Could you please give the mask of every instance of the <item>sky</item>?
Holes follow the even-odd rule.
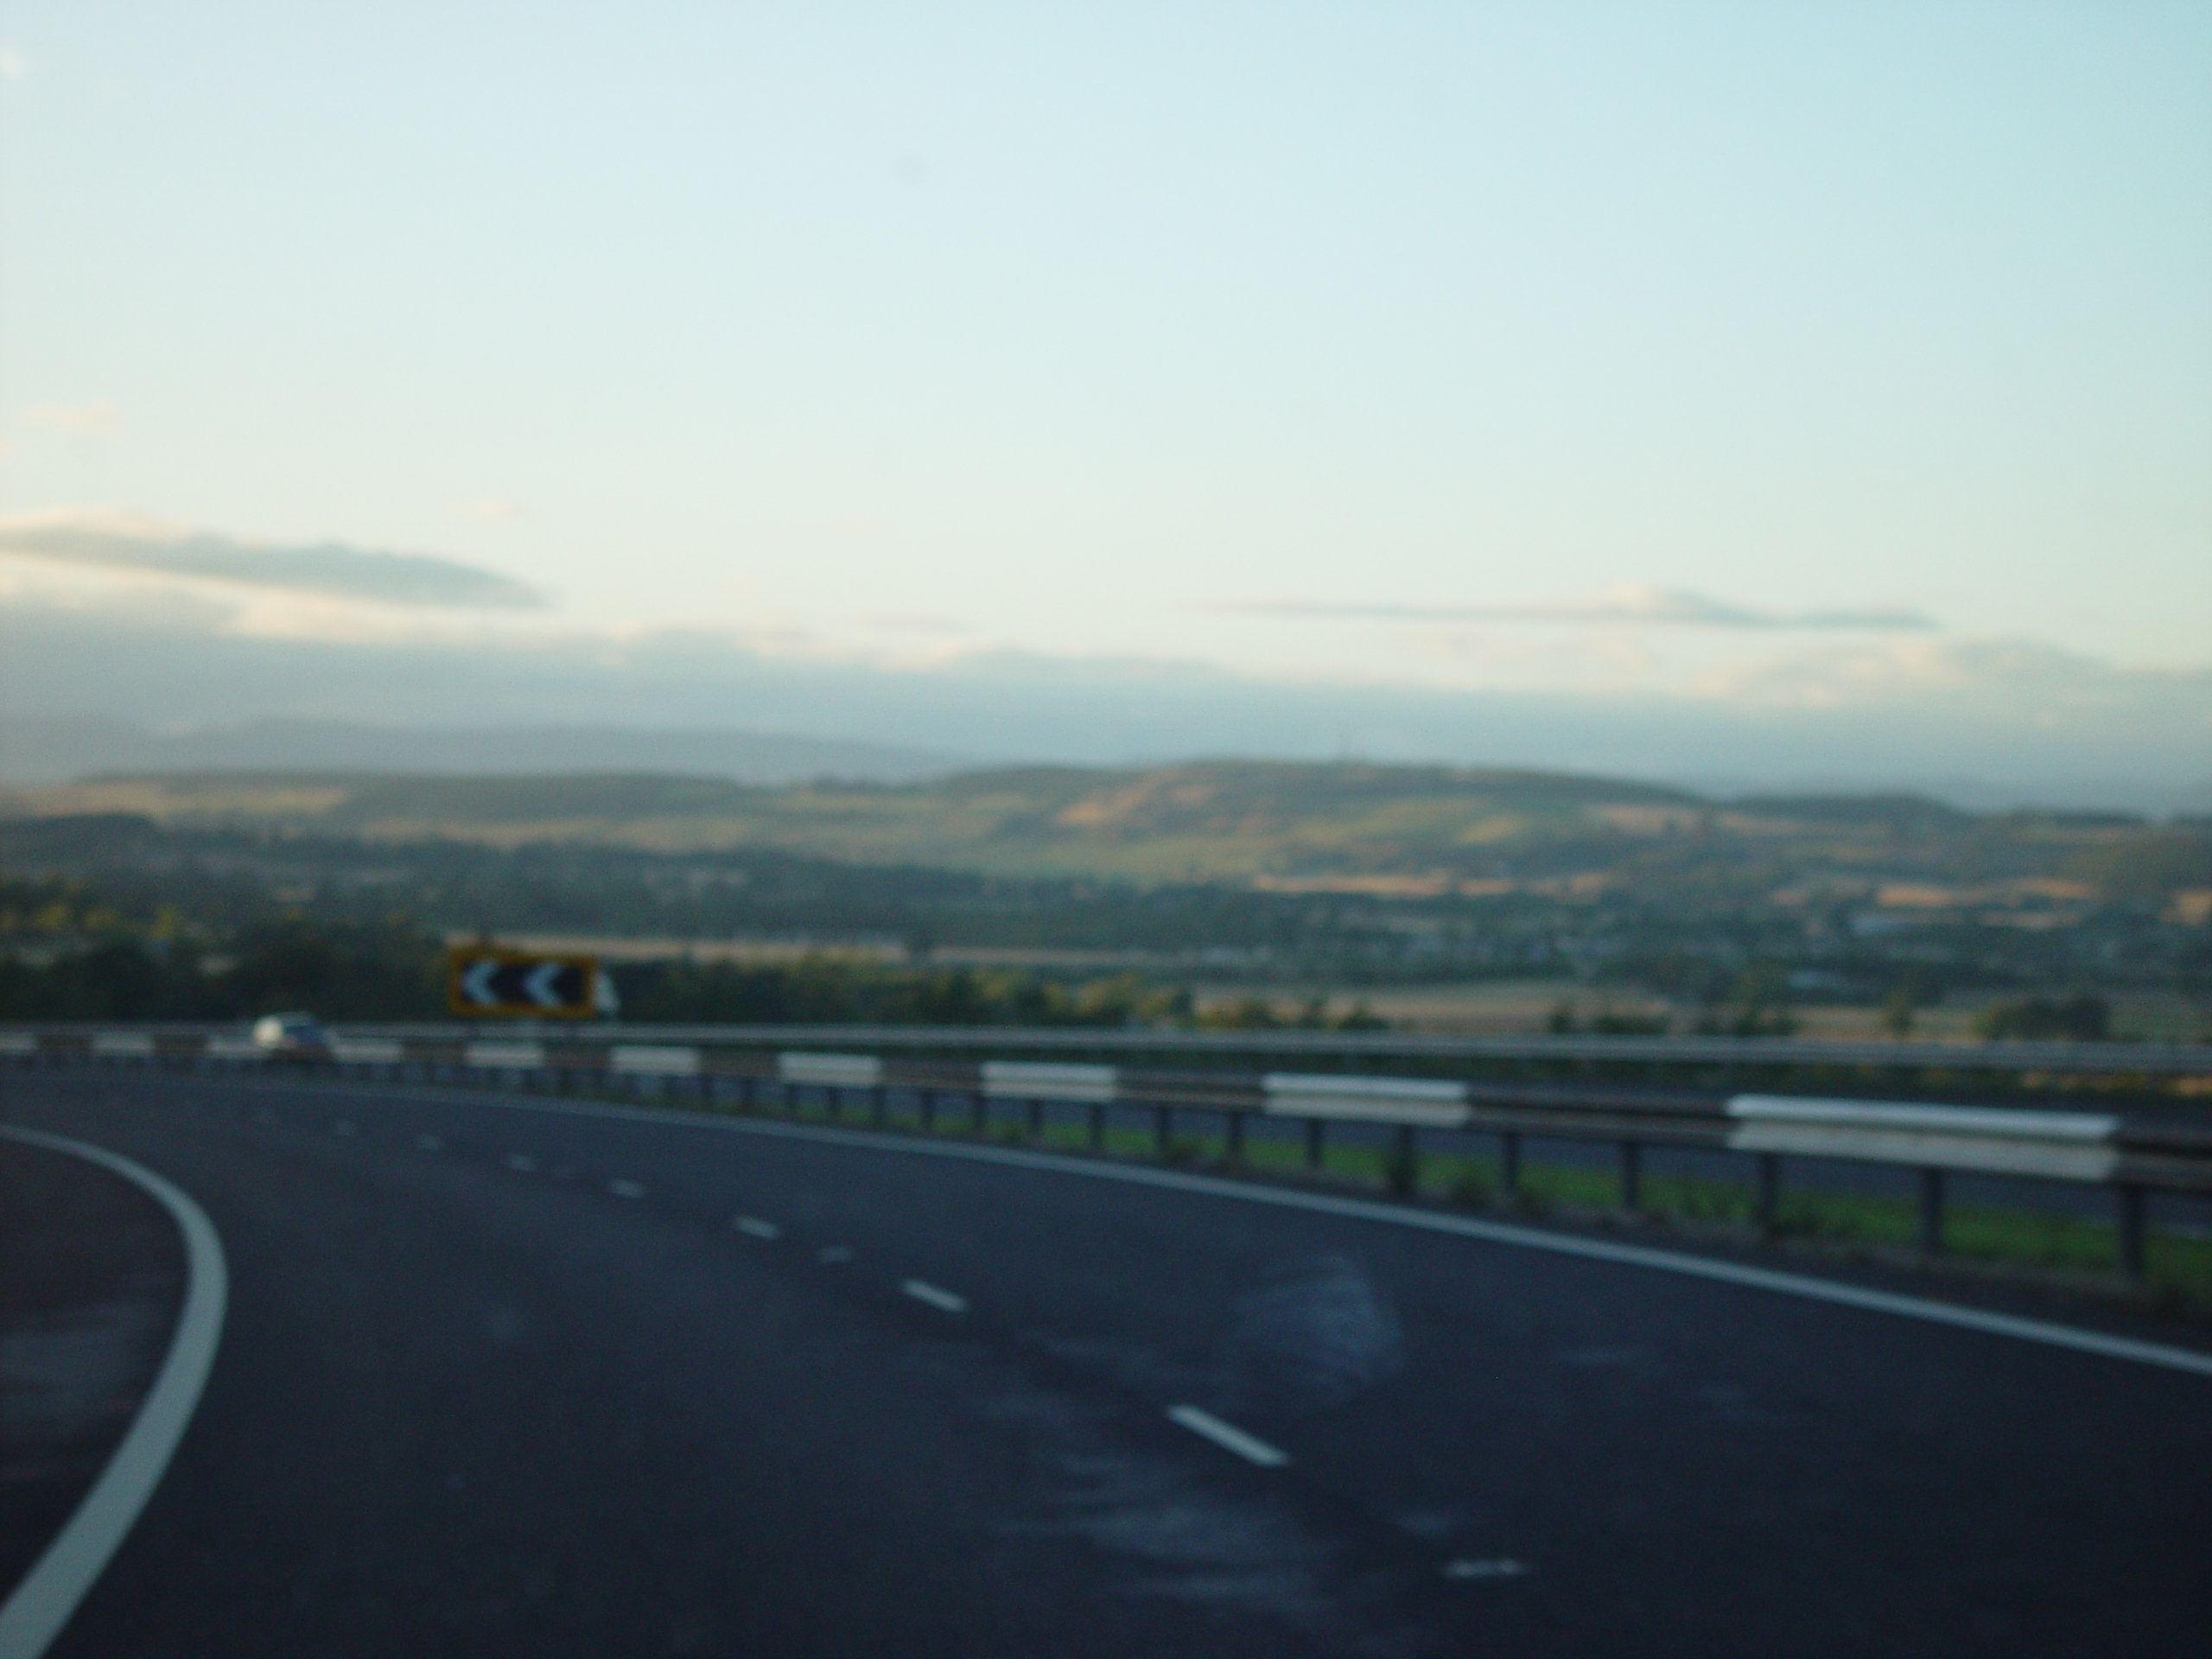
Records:
[[[1236,748],[1866,781],[1978,776],[2043,792],[2212,783],[2212,10],[2197,3],[1151,5],[366,5],[11,0],[0,27],[0,690],[18,716],[99,713],[172,726],[288,714],[457,724],[553,719],[796,729],[963,753],[1112,760]]]

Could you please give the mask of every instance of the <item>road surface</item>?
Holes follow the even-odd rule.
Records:
[[[229,1264],[229,1307],[205,1395],[153,1497],[51,1651],[55,1655],[2202,1655],[2212,1630],[2212,1377],[1691,1276],[861,1137],[370,1086],[18,1072],[5,1077],[6,1120],[111,1148],[175,1182],[212,1218]],[[99,1299],[127,1281],[137,1321],[111,1342],[110,1391],[149,1370],[148,1312],[174,1306],[178,1254],[141,1204],[59,1170],[60,1154],[13,1147],[0,1174],[79,1195],[13,1221]],[[83,1433],[33,1482],[49,1521],[68,1480],[89,1478]]]

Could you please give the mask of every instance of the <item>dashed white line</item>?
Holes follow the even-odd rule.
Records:
[[[434,1152],[442,1149],[443,1143],[440,1137],[433,1135],[425,1134],[416,1135],[415,1144],[419,1149]]]
[[[509,1168],[524,1173],[534,1172],[538,1166],[537,1160],[530,1154],[513,1153],[507,1155],[505,1161]]]
[[[664,1109],[558,1102],[419,1089],[402,1096],[430,1103],[486,1103],[505,1109],[651,1123],[691,1131],[715,1131],[865,1148],[875,1154],[958,1159],[1050,1172],[1080,1179],[1112,1180],[1318,1213],[1662,1271],[2129,1361],[2212,1376],[2212,1353],[1716,1258],[1349,1197],[1262,1185],[1187,1172],[1088,1160],[1015,1147],[918,1141],[853,1129],[707,1116]]]
[[[969,1304],[966,1299],[955,1293],[921,1281],[910,1279],[904,1281],[901,1287],[905,1294],[949,1313],[962,1313],[967,1311]]]
[[[644,1198],[647,1191],[643,1184],[629,1179],[617,1179],[609,1181],[609,1191],[614,1196],[632,1199]]]
[[[1291,1462],[1287,1453],[1198,1408],[1186,1403],[1168,1407],[1166,1415],[1179,1426],[1262,1467],[1281,1467]]]
[[[780,1237],[782,1230],[774,1223],[748,1216],[734,1217],[732,1224],[736,1230],[753,1236],[766,1240],[772,1240]]]
[[[817,1260],[825,1263],[840,1263],[851,1260],[853,1253],[849,1248],[840,1246],[830,1246],[817,1251]]]
[[[1443,1570],[1446,1578],[1461,1580],[1507,1579],[1525,1575],[1530,1569],[1523,1563],[1507,1557],[1484,1560],[1456,1560],[1446,1563]]]

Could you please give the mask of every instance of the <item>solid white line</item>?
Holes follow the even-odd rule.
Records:
[[[0,1659],[35,1659],[59,1634],[115,1552],[152,1493],[192,1418],[218,1345],[227,1299],[227,1273],[220,1241],[205,1212],[178,1187],[136,1162],[86,1142],[25,1128],[0,1126],[0,1135],[95,1162],[133,1182],[163,1205],[184,1236],[188,1276],[184,1298],[168,1354],[129,1431],[75,1512],[0,1610]]]
[[[1166,1414],[1170,1420],[1222,1447],[1262,1467],[1280,1467],[1290,1463],[1289,1455],[1197,1407],[1185,1403],[1168,1407]]]
[[[377,1088],[382,1097],[490,1104],[509,1109],[608,1118],[872,1148],[879,1152],[956,1158],[1199,1193],[1435,1232],[1696,1277],[2212,1377],[2212,1353],[1933,1300],[1733,1262],[1405,1206],[1181,1172],[1010,1148],[912,1139],[893,1135],[644,1108],[508,1097],[486,1090],[397,1090]],[[340,1084],[332,1086],[366,1090],[377,1085]]]
[[[952,1292],[921,1281],[910,1279],[903,1282],[901,1288],[906,1294],[949,1313],[959,1314],[967,1311],[969,1304],[966,1299]]]
[[[617,1179],[609,1182],[609,1192],[615,1196],[632,1199],[644,1198],[647,1189],[640,1183],[629,1179]]]
[[[766,1240],[773,1240],[780,1237],[782,1230],[773,1223],[747,1216],[740,1216],[734,1218],[733,1224],[737,1230],[748,1235]]]

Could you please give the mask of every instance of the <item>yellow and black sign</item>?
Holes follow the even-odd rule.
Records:
[[[448,1004],[453,1014],[472,1017],[589,1018],[598,1010],[600,971],[596,959],[588,956],[537,953],[474,945],[450,948],[448,954]]]

